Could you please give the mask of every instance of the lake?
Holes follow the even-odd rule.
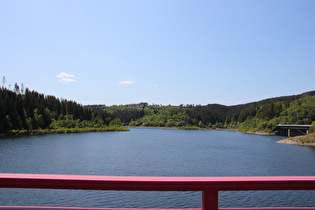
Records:
[[[133,128],[128,132],[113,132],[51,135],[20,137],[10,137],[0,138],[0,173],[67,174],[117,176],[315,176],[315,147],[309,147],[288,145],[275,143],[283,137],[250,135],[234,131],[145,129]],[[76,207],[163,208],[201,208],[201,192],[140,192],[108,191],[58,190],[24,189],[0,189],[0,206],[51,206]],[[272,207],[296,206],[315,207],[315,191],[254,191],[252,192],[219,192],[219,207]]]

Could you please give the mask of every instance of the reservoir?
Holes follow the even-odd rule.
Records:
[[[191,176],[195,177],[240,176],[315,176],[315,147],[295,146],[276,143],[283,137],[250,135],[234,131],[145,129],[133,128],[128,132],[109,132],[18,137],[0,137],[0,173],[64,174],[116,176],[161,176],[184,177]],[[121,208],[201,208],[201,192],[141,192],[107,191],[59,190],[19,189],[0,189],[0,206],[45,206],[68,207]],[[219,208],[232,207],[315,207],[315,191],[248,191],[246,192],[219,192]]]

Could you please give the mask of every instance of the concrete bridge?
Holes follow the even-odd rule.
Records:
[[[277,127],[279,131],[279,134],[285,136],[291,137],[293,136],[304,135],[308,134],[310,129],[310,125],[284,125],[278,124]]]

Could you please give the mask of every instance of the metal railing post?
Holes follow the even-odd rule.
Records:
[[[218,210],[218,191],[203,191],[202,194],[202,210]]]

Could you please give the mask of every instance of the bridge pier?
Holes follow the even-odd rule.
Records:
[[[293,136],[309,134],[310,126],[311,125],[283,125],[279,124],[278,126],[277,124],[278,130],[280,135],[287,135],[289,137],[293,137]]]

